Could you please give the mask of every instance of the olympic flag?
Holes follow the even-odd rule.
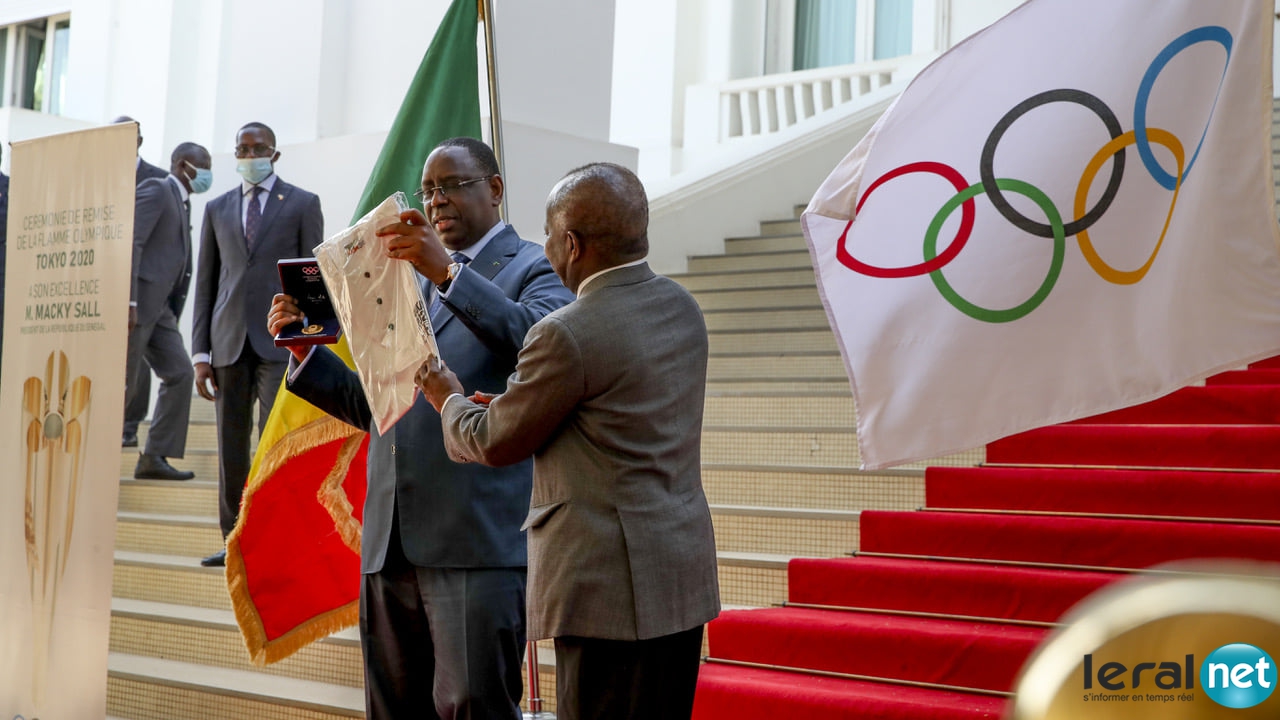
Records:
[[[1033,0],[954,48],[923,70],[818,190],[802,218],[823,300],[852,381],[862,467],[879,468],[971,448],[1014,433],[1147,401],[1213,373],[1280,352],[1280,259],[1271,166],[1272,0],[1217,2],[1166,0],[1155,11],[1148,0]]]

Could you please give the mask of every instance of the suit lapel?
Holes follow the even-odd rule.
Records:
[[[239,258],[241,266],[247,262],[248,252],[244,235],[243,220],[243,204],[246,200],[241,185],[237,184],[235,188],[224,195],[225,201],[219,211],[223,214],[223,224],[232,230],[230,236],[225,244],[219,242],[219,249],[224,253],[235,253],[232,257]]]
[[[288,199],[293,188],[278,177],[268,195],[257,234],[254,250],[261,246],[264,240],[268,235],[271,225],[279,214],[283,205]]]
[[[188,265],[191,255],[190,218],[178,187],[171,181],[166,178],[165,181],[168,185],[179,210],[179,219],[181,227],[181,233],[183,241],[184,263]]]
[[[519,247],[517,234],[511,226],[507,225],[486,245],[478,256],[467,266],[469,270],[476,272],[487,280],[491,280],[517,255]],[[454,314],[441,303],[439,310],[431,318],[433,330],[437,332],[453,318]]]

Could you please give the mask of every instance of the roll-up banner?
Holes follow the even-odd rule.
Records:
[[[3,360],[0,364],[0,619],[0,718],[85,718],[105,716],[113,552],[118,491],[133,220],[136,128],[128,123],[13,143],[4,292]]]

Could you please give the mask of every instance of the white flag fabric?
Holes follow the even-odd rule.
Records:
[[[951,50],[923,70],[818,190],[802,218],[823,300],[852,382],[862,467],[879,468],[976,447],[1001,437],[1150,400],[1215,372],[1280,352],[1280,258],[1271,165],[1272,1],[1033,0]]]
[[[385,434],[413,406],[418,390],[414,381],[416,371],[429,356],[439,355],[416,270],[408,262],[389,259],[386,254],[386,241],[376,235],[378,229],[397,222],[401,212],[409,206],[402,192],[397,191],[347,229],[326,240],[313,250],[347,340],[375,424],[380,434]]]

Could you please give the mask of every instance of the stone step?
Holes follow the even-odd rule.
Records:
[[[787,564],[794,556],[743,552],[720,552],[718,556],[718,573],[721,601],[722,605],[753,607],[764,607],[783,602],[787,599]]]
[[[121,480],[118,507],[120,511],[182,515],[211,515],[217,512],[219,500],[216,480],[195,480],[178,482],[153,480],[136,480],[129,478]]]
[[[801,268],[722,271],[683,274],[669,276],[691,292],[704,290],[743,289],[796,286],[815,283],[814,272],[808,267]]]
[[[781,508],[735,505],[711,505],[711,513],[715,532],[717,552],[743,552],[813,556],[833,556],[855,552],[858,548],[858,511]]]
[[[792,379],[780,378],[774,380],[746,378],[748,379],[719,379],[709,380],[706,391],[710,394],[720,393],[729,394],[756,393],[770,393],[779,394],[792,393],[846,395],[850,393],[850,385],[845,378],[796,378]]]
[[[793,234],[770,236],[756,236],[725,239],[725,246],[726,254],[753,253],[791,252],[808,251],[806,241],[798,231]]]
[[[118,598],[112,598],[110,649],[113,653],[153,657],[357,688],[363,685],[363,671],[358,630],[350,628],[308,645],[282,661],[261,667],[252,664],[239,628],[231,611]]]
[[[312,720],[365,717],[363,688],[269,675],[264,673],[212,666],[176,660],[112,652],[108,659],[108,712],[136,720],[208,720],[212,718],[294,718]]]
[[[214,552],[224,545],[216,516],[163,514],[121,511],[117,513],[116,549],[123,551],[201,558]]]
[[[778,270],[802,268],[812,268],[810,256],[806,249],[792,251],[726,254],[689,257],[687,270],[691,273],[718,272],[728,272],[750,270]]]
[[[791,235],[800,234],[802,230],[800,221],[797,217],[796,219],[785,219],[766,221],[760,223],[761,235]]]
[[[217,439],[216,424],[213,419],[205,420],[197,420],[193,418],[188,424],[188,432],[186,446],[187,451],[198,450],[217,451]],[[150,421],[143,423],[139,426],[138,433],[139,444],[138,449],[124,449],[136,452],[140,449],[145,449],[146,440],[149,434]]]
[[[694,291],[693,295],[703,310],[741,310],[755,308],[763,309],[806,308],[821,305],[816,286],[808,285],[751,289]]]
[[[826,313],[821,304],[814,304],[806,307],[791,309],[739,309],[709,310],[703,307],[704,319],[709,332],[753,330],[823,330],[830,331]]]
[[[169,458],[170,464],[177,469],[191,471],[196,474],[195,480],[217,482],[219,476],[217,451],[213,449],[198,449],[188,448],[183,458]],[[120,460],[120,475],[122,479],[133,478],[139,455],[138,448],[123,448]],[[184,482],[182,481],[163,481],[167,482]]]
[[[789,378],[793,379],[843,381],[847,377],[841,355],[834,353],[811,354],[789,353],[768,355],[714,355],[709,358],[707,374],[709,380],[740,379],[753,379],[768,380]]]
[[[114,554],[112,597],[174,604],[228,611],[232,609],[226,585],[224,568],[207,568],[200,566],[198,557],[122,551],[117,549]]]
[[[781,508],[848,510],[871,509],[909,511],[923,506],[925,502],[923,469],[866,471],[843,468],[800,468],[777,466],[722,465],[704,463],[702,470],[702,483],[709,502],[713,504],[737,504]]]
[[[711,464],[794,466],[800,468],[858,468],[860,463],[855,433],[852,428],[844,430],[816,427],[781,426],[777,427],[715,426],[704,424],[701,451],[701,462]],[[985,459],[985,447],[907,464],[903,467],[921,468],[931,465],[970,466],[982,463]]]
[[[710,425],[766,426],[802,425],[848,429],[853,429],[856,424],[856,414],[852,398],[847,391],[839,395],[790,393],[782,394],[748,393],[709,393],[705,402],[704,423]]]
[[[838,348],[834,334],[828,328],[816,329],[776,330],[753,330],[709,331],[710,353],[715,354],[748,354],[752,353],[765,354],[780,352],[811,353],[838,353]]]

